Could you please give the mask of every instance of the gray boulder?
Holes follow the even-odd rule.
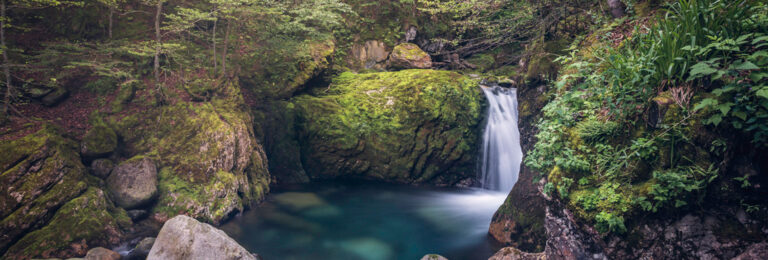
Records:
[[[136,208],[145,205],[153,200],[157,193],[157,170],[155,164],[151,159],[141,156],[137,156],[119,164],[107,178],[107,185],[115,202],[121,207],[128,209]]]
[[[151,260],[156,259],[167,259],[171,260],[180,259],[218,259],[222,260],[233,259],[244,259],[255,260],[258,258],[250,253],[222,231],[208,224],[202,223],[188,216],[180,215],[167,221],[160,231],[150,252],[147,259]]]

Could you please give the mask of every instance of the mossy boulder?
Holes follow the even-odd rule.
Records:
[[[11,247],[3,257],[12,259],[19,258],[66,258],[86,255],[89,248],[100,247],[111,247],[117,245],[124,236],[124,230],[129,228],[132,224],[125,211],[112,205],[103,191],[97,188],[89,188],[84,194],[66,203],[56,213],[50,222],[42,228],[29,233]]]
[[[42,97],[41,102],[46,106],[47,106],[51,107],[56,105],[60,102],[65,99],[69,96],[69,92],[66,88],[59,86],[58,86],[51,92]]]
[[[110,192],[117,205],[126,209],[133,209],[145,205],[153,200],[157,193],[157,170],[154,162],[149,158],[142,156],[137,156],[119,164],[109,176],[106,182]]]
[[[80,194],[87,188],[86,169],[82,164],[77,151],[77,143],[61,135],[58,130],[48,125],[44,125],[42,129],[34,133],[13,141],[6,141],[0,142],[0,166],[1,173],[0,178],[0,209],[0,256],[25,234],[39,228],[49,221],[59,207]]]
[[[432,63],[430,55],[425,52],[415,44],[411,43],[403,43],[394,47],[389,57],[389,66],[394,69],[427,69],[432,67]]]
[[[84,136],[80,146],[81,153],[84,158],[89,159],[103,157],[107,156],[113,152],[117,147],[117,136],[115,131],[104,125],[96,125],[89,130]]]
[[[455,72],[428,70],[405,70],[397,72],[386,72],[362,74],[344,73],[337,77],[326,91],[314,96],[304,95],[295,98],[303,161],[307,173],[313,178],[354,177],[408,183],[435,183],[452,184],[463,178],[473,177],[479,124],[482,119],[482,108],[485,101],[476,81]]]
[[[253,203],[261,200],[267,191],[270,179],[267,167],[267,161],[263,149],[254,136],[253,121],[239,94],[231,97],[198,103],[182,103],[152,109],[127,117],[114,120],[115,127],[125,144],[125,153],[132,155],[144,155],[154,160],[160,170],[158,176],[158,193],[157,203],[151,208],[155,218],[160,220],[180,214],[184,214],[213,223],[217,223],[234,213],[241,211]],[[231,89],[228,93],[236,93],[236,89]]]

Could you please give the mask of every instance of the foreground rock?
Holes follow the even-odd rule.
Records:
[[[478,126],[482,118],[482,106],[484,99],[476,82],[457,73],[444,71],[424,70],[403,70],[405,71],[358,74],[344,73],[336,78],[330,88],[316,96],[304,95],[294,98],[304,167],[312,179],[351,177],[410,183],[454,184],[463,179],[474,177]]]
[[[157,170],[155,164],[151,159],[141,156],[137,156],[119,164],[109,176],[107,180],[107,184],[111,192],[116,203],[123,208],[130,209],[144,205],[151,201],[157,193]]]
[[[427,69],[432,67],[432,61],[430,55],[425,52],[416,45],[411,43],[404,43],[394,47],[389,57],[389,67],[396,69]]]
[[[165,260],[182,259],[249,259],[256,260],[257,258],[250,253],[222,231],[204,223],[201,223],[194,219],[183,215],[179,215],[171,219],[165,223],[157,237],[147,259],[161,259]]]
[[[146,259],[157,238],[151,237],[146,238],[142,239],[126,257],[126,259],[131,260],[141,260]]]

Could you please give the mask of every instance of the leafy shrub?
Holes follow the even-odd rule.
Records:
[[[607,141],[612,137],[618,134],[619,126],[616,122],[608,121],[609,122],[604,122],[597,120],[587,120],[582,122],[576,126],[576,130],[580,138],[585,141],[591,143],[603,143]]]

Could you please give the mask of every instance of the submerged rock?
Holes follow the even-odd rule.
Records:
[[[391,247],[384,242],[375,238],[361,238],[342,241],[339,245],[340,248],[346,251],[356,255],[361,259],[372,260],[380,260],[393,259],[394,253]]]
[[[411,43],[403,43],[394,47],[389,57],[389,67],[396,69],[427,69],[432,67],[432,63],[431,56],[416,45]]]
[[[298,114],[299,135],[305,169],[311,178],[353,177],[407,183],[428,183],[453,184],[468,177],[474,177],[478,126],[482,118],[481,113],[484,100],[476,82],[457,73],[444,71],[424,70],[404,70],[406,71],[359,74],[344,73],[335,79],[328,91],[316,96],[304,95],[294,98]]]
[[[145,205],[154,199],[157,193],[157,170],[154,162],[149,158],[142,156],[137,156],[119,164],[114,170],[107,180],[107,185],[116,203],[123,208],[130,209],[136,208]]]
[[[212,226],[183,215],[179,215],[166,222],[160,231],[149,253],[147,259],[151,260],[156,259],[170,260],[175,259],[219,259],[223,260],[232,259],[249,259],[256,260],[257,258],[222,231]]]
[[[121,256],[117,252],[101,247],[90,249],[84,258],[86,260],[117,260],[121,259]]]

